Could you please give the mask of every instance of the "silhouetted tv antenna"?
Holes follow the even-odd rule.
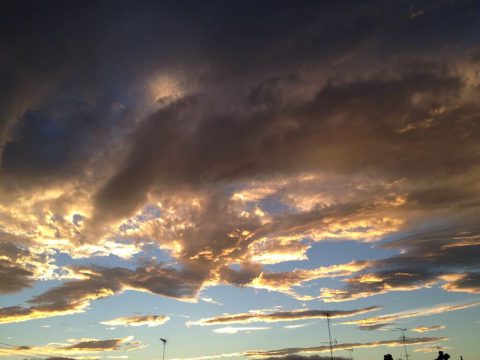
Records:
[[[404,346],[406,360],[409,360],[409,357],[406,346],[406,338],[404,332],[408,329],[404,328],[396,328],[393,330],[401,331],[402,333],[402,338]]]
[[[160,339],[163,343],[163,355],[162,359],[165,360],[165,351],[167,340],[168,339],[161,338]]]
[[[327,324],[328,328],[329,338],[330,355],[331,360],[333,360],[333,348],[332,344],[331,331],[330,316],[331,316],[330,312],[326,312]]]
[[[353,358],[352,354],[354,350],[355,349],[351,348],[349,349],[345,349],[349,352],[350,360],[353,360]]]

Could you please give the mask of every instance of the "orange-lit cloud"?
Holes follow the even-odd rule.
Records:
[[[266,312],[262,311],[236,314],[225,315],[209,318],[201,319],[197,321],[188,322],[187,326],[196,325],[204,326],[208,325],[229,324],[243,324],[257,322],[268,322],[291,321],[331,317],[332,318],[342,318],[362,314],[380,309],[380,306],[372,306],[364,308],[351,310],[294,310],[288,311]]]
[[[99,353],[111,351],[126,350],[138,350],[146,345],[136,340],[135,341],[132,336],[129,337],[103,340],[95,339],[70,339],[65,343],[58,343],[41,346],[12,346],[8,348],[8,353],[0,353],[0,356],[12,355],[21,356],[33,356],[36,354],[54,354],[59,357],[64,356],[66,357],[73,356],[78,359],[78,355]]]
[[[255,350],[248,352],[247,356],[255,358],[262,358],[270,356],[282,356],[290,354],[305,353],[318,353],[331,351],[329,346],[313,346],[315,347],[293,348],[289,348],[276,350],[262,351],[255,351]],[[336,344],[333,351],[337,351],[349,349],[363,348],[388,347],[396,347],[404,345],[403,340],[385,340],[381,341],[376,341],[364,343],[348,343]],[[419,338],[410,338],[406,339],[406,345],[412,345],[423,344],[448,340],[446,337],[437,338],[433,337],[423,337]]]
[[[448,281],[441,287],[450,292],[463,292],[475,294],[480,294],[480,272],[467,272],[462,274],[450,274],[442,276],[442,280]]]
[[[358,272],[371,266],[368,261],[353,261],[349,263],[333,265],[314,269],[297,269],[287,272],[270,272],[264,271],[248,285],[257,288],[283,292],[291,295],[295,297],[301,297],[292,290],[292,286],[299,286],[306,282],[322,278],[344,277]]]
[[[203,279],[197,274],[184,274],[173,269],[152,265],[153,266],[140,267],[133,271],[125,268],[80,268],[75,271],[83,279],[63,282],[60,286],[52,288],[28,301],[32,305],[28,307],[14,306],[0,308],[0,323],[18,322],[61,315],[66,315],[85,311],[92,300],[111,296],[129,289],[133,289],[188,301],[194,298],[200,289]]]
[[[244,56],[265,59],[275,53],[287,53],[276,69],[259,68],[254,74],[230,72],[225,69],[247,69],[235,54],[224,64],[222,56],[198,59],[189,55],[183,69],[172,68],[160,55],[131,66],[142,74],[133,74],[118,64],[127,84],[139,90],[121,89],[113,97],[110,73],[93,84],[75,79],[96,79],[98,74],[69,52],[70,46],[58,46],[73,63],[71,71],[86,70],[66,77],[58,73],[64,62],[49,57],[50,52],[11,40],[19,54],[30,54],[23,61],[46,57],[38,70],[23,65],[17,72],[17,61],[5,60],[10,65],[7,85],[17,88],[1,103],[0,146],[1,177],[0,184],[0,293],[13,293],[33,285],[35,281],[61,280],[66,282],[30,300],[27,305],[0,308],[1,322],[14,322],[86,311],[91,301],[132,290],[195,302],[201,290],[209,286],[226,285],[278,291],[301,300],[349,301],[394,291],[410,291],[437,286],[448,292],[479,293],[477,215],[480,190],[478,171],[478,54],[467,50],[447,61],[444,56],[411,59],[401,66],[389,61],[362,71],[340,66],[357,51],[332,50],[331,59],[306,51],[314,57],[306,62],[319,66],[298,66],[298,53],[272,47],[270,40]],[[387,258],[318,267],[308,253],[320,241],[376,242],[400,231],[411,237],[374,244],[394,253]],[[129,262],[136,256],[150,258],[149,248],[164,253],[168,265],[147,265],[83,269],[63,265],[59,258],[96,263],[101,256]],[[301,289],[308,281],[341,276],[344,287],[316,289],[315,295],[301,295]],[[290,261],[299,261],[294,271],[271,272],[266,266]],[[417,230],[438,222],[446,225],[448,231],[419,234]],[[323,63],[338,64],[341,76],[333,82]],[[96,64],[111,63],[99,53],[88,60]],[[259,321],[275,321],[271,313],[256,316]],[[301,42],[292,39],[285,44],[312,44],[311,38]],[[60,95],[63,89],[72,89],[73,94]],[[240,322],[258,321],[239,316]],[[120,102],[124,98],[133,98],[130,104]],[[251,61],[259,66],[266,61]],[[178,41],[158,42],[166,45]]]
[[[444,325],[434,325],[430,326],[419,326],[415,328],[412,328],[411,331],[423,333],[423,332],[427,332],[441,330],[445,329],[447,327]]]
[[[438,305],[426,308],[416,309],[411,310],[403,312],[394,313],[356,320],[346,321],[341,324],[353,324],[361,326],[370,326],[405,319],[428,316],[445,313],[445,312],[461,310],[478,306],[480,306],[480,302],[470,302],[472,303],[467,303],[455,305]]]

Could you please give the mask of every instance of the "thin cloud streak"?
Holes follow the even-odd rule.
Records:
[[[365,308],[350,310],[305,310],[301,309],[288,311],[266,312],[254,312],[224,315],[210,318],[206,318],[195,321],[187,322],[187,326],[197,325],[204,326],[223,324],[228,324],[262,322],[294,321],[308,319],[329,318],[340,318],[358,315],[381,309],[381,306],[371,306]]]
[[[215,333],[224,334],[235,334],[239,332],[247,332],[272,329],[269,327],[226,327],[222,328],[218,328],[213,330]]]
[[[424,332],[434,331],[446,329],[446,326],[444,325],[433,325],[431,326],[419,326],[415,328],[410,329],[411,331],[423,333]]]
[[[389,322],[412,318],[434,315],[452,311],[456,311],[470,308],[480,306],[480,301],[476,302],[472,302],[458,305],[443,304],[425,308],[414,309],[402,312],[395,313],[378,316],[356,320],[353,320],[340,323],[342,324],[356,325],[363,326],[369,326],[384,325]]]
[[[29,353],[34,354],[55,354],[68,356],[71,355],[77,355],[101,353],[106,351],[135,350],[141,349],[146,345],[141,342],[133,339],[133,336],[129,336],[129,337],[103,340],[95,339],[70,339],[68,343],[56,344],[51,344],[43,346],[13,346],[8,349],[11,355],[24,356]],[[0,356],[5,356],[10,354],[0,353]]]
[[[316,353],[329,352],[331,348],[328,346],[317,346],[313,347],[308,347],[288,348],[276,350],[269,350],[265,351],[261,350],[252,350],[241,352],[210,355],[195,357],[172,359],[173,360],[203,360],[223,358],[243,356],[251,358],[263,358],[286,356],[294,354]],[[362,343],[346,343],[336,344],[333,350],[336,351],[340,351],[348,349],[386,347],[399,347],[404,345],[403,340],[385,340],[383,341],[377,341]],[[449,339],[445,337],[423,337],[419,338],[408,338],[406,341],[407,345],[411,345],[426,344],[434,342],[445,341]]]
[[[156,327],[165,324],[170,318],[164,315],[136,315],[134,316],[121,317],[110,320],[101,322],[101,324],[111,326],[134,326],[132,327],[141,326]]]

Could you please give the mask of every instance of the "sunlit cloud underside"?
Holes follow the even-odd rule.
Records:
[[[161,359],[165,350],[168,358],[189,359],[274,357],[321,360],[331,351],[338,358],[371,359],[393,351],[395,358],[415,353],[416,359],[425,360],[441,348],[457,357],[474,358],[480,305],[480,165],[480,91],[479,4],[467,1],[390,3],[282,2],[139,3],[134,1],[95,3],[39,3],[7,1],[0,6],[4,18],[1,39],[0,162],[0,317],[1,334],[0,355],[6,358],[116,358]]]

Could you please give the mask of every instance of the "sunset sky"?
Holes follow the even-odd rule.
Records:
[[[448,352],[453,360],[478,360],[480,316],[480,1],[126,1],[76,1],[0,0],[0,360],[31,359],[103,359],[162,360],[163,338],[167,340],[165,360],[207,360],[211,359],[330,360],[328,315],[335,360],[380,360],[389,352],[395,360],[405,358],[405,345],[411,360],[434,360],[439,349]]]

